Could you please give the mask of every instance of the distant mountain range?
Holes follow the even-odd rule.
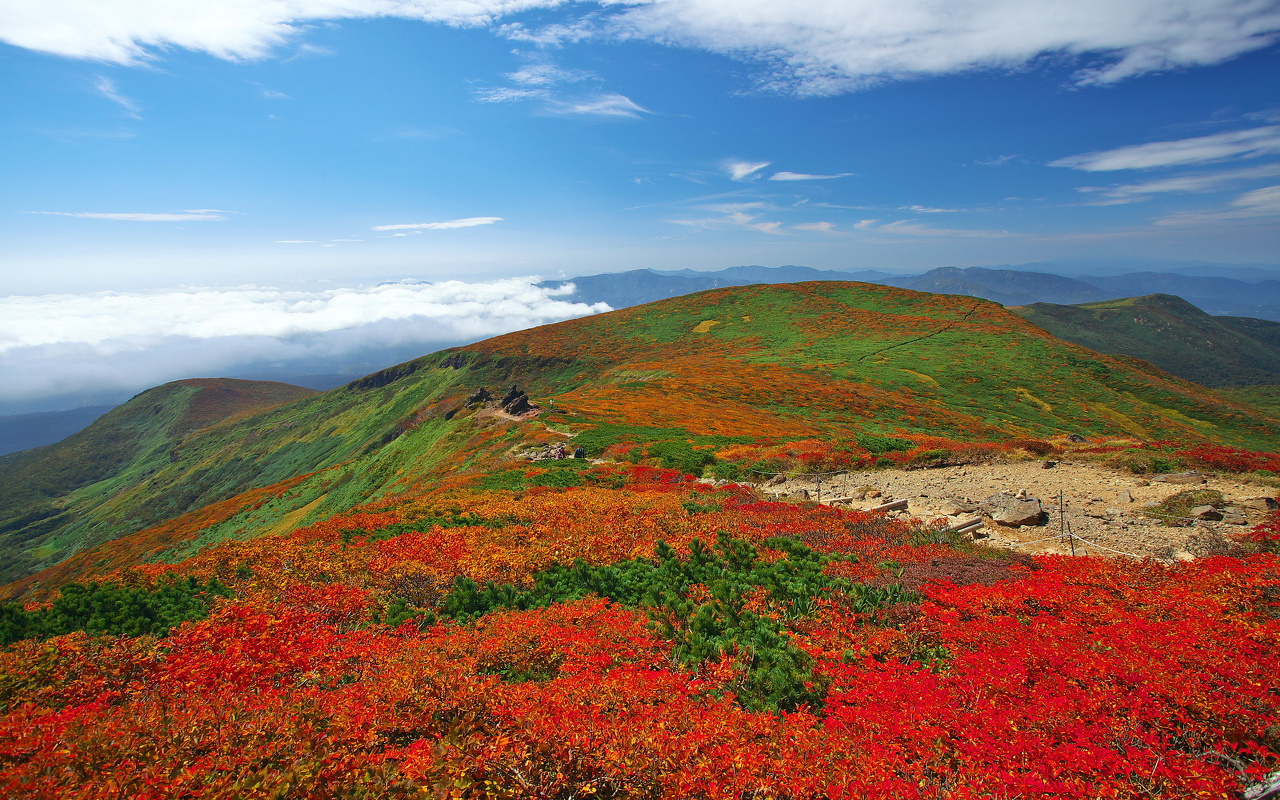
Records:
[[[776,267],[744,266],[709,272],[641,270],[585,276],[542,283],[547,287],[560,287],[572,282],[577,290],[568,299],[581,302],[605,302],[617,309],[713,288],[761,283],[778,284],[816,280],[861,281],[937,293],[968,295],[1014,306],[1036,303],[1075,304],[1157,294],[1177,295],[1209,314],[1243,316],[1280,321],[1280,266],[1256,265],[1186,264],[1161,271],[1153,269],[1120,273],[1101,262],[1042,262],[1017,268],[941,267],[918,275],[897,275],[875,270],[844,272],[793,266]],[[1075,273],[1084,267],[1098,270],[1096,275]],[[1162,262],[1139,262],[1157,267]],[[1039,267],[1044,271],[1030,270],[1027,266]]]
[[[110,405],[81,407],[69,410],[0,416],[0,456],[60,441],[85,427],[114,407]]]

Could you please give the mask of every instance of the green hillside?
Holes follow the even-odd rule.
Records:
[[[110,563],[181,558],[219,541],[282,532],[474,467],[491,467],[520,447],[575,435],[593,454],[618,441],[661,443],[672,463],[700,463],[699,448],[766,438],[848,440],[867,435],[936,435],[969,442],[1075,434],[1217,442],[1267,450],[1280,448],[1280,420],[1137,362],[1109,358],[1057,339],[993,302],[864,284],[824,282],[720,289],[514,333],[402,364],[328,392],[202,427],[183,436],[156,434],[144,419],[177,420],[182,401],[144,403],[145,394],[84,431],[84,443],[102,442],[113,419],[128,419],[155,435],[144,456],[116,460],[129,468],[62,479],[54,472],[38,487],[5,496],[5,576],[16,577],[78,554]],[[544,408],[536,417],[518,419],[465,400],[481,386],[498,396],[515,383]],[[108,553],[88,549],[148,529]],[[19,465],[0,461],[0,483],[9,484]]]
[[[1214,317],[1176,296],[1159,294],[1148,296],[1070,305],[1040,303],[1009,309],[1060,338],[1103,353],[1122,354],[1143,359],[1177,376],[1213,387],[1280,383],[1280,322],[1239,317]]]
[[[190,379],[167,384],[143,392],[62,442],[0,457],[0,578],[11,578],[66,555],[67,548],[53,541],[55,534],[76,524],[86,510],[109,504],[116,494],[127,491],[170,463],[175,449],[184,437],[211,424],[294,401],[315,394],[311,389],[275,382],[226,379]],[[155,508],[156,514],[166,514],[165,509]]]

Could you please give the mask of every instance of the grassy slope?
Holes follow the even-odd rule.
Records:
[[[1280,383],[1280,323],[1245,318],[1213,317],[1174,295],[1157,295],[1074,305],[1036,304],[1010,309],[1056,336],[1103,353],[1120,353],[1143,359],[1181,377],[1212,387]]]
[[[58,531],[72,525],[85,509],[110,501],[113,496],[132,487],[169,463],[174,446],[186,435],[218,421],[286,403],[314,394],[311,390],[283,383],[224,379],[195,379],[170,383],[142,393],[61,442],[0,458],[0,576],[12,577],[49,560],[65,557],[63,550],[53,539]]]
[[[123,485],[87,485],[60,502],[70,512],[49,537],[42,567],[103,542],[141,531],[118,545],[81,555],[77,563],[90,566],[179,558],[222,540],[288,530],[461,469],[484,465],[523,442],[550,439],[546,426],[579,431],[597,447],[625,437],[841,437],[863,432],[935,433],[974,441],[1070,433],[1206,440],[1269,450],[1280,446],[1280,421],[1140,363],[1107,358],[1058,340],[996,304],[968,297],[940,296],[858,283],[816,283],[716,290],[502,336],[454,351],[434,354],[287,406],[202,428],[165,451],[165,459]],[[553,401],[562,412],[519,425],[465,412],[449,416],[478,385],[496,391],[517,383],[539,402]],[[456,369],[444,364],[451,352],[462,352],[466,364]]]
[[[1039,436],[1075,431],[1086,434],[1214,440],[1266,449],[1276,446],[1278,422],[1197,386],[1132,360],[1103,357],[1061,341],[996,304],[969,297],[941,296],[865,284],[814,283],[717,290],[503,336],[463,348],[470,351],[574,360],[595,365],[581,387],[561,394],[560,402],[587,420],[684,428],[698,434],[799,436],[899,430],[971,438]]]

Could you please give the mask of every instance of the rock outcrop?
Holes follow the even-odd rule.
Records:
[[[979,506],[979,510],[997,524],[1012,526],[1037,525],[1043,524],[1048,520],[1038,498],[1014,495],[1005,491],[986,498]]]

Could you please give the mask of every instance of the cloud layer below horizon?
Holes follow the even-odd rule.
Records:
[[[609,310],[609,306],[566,302],[559,298],[573,291],[571,286],[552,290],[536,286],[532,277],[483,282],[397,283],[319,291],[294,291],[263,287],[201,288],[148,293],[105,292],[83,295],[16,296],[0,298],[0,403],[106,391],[133,392],[176,379],[233,374],[279,362],[327,362],[357,354],[421,346],[421,355],[438,348],[534,326]]]

